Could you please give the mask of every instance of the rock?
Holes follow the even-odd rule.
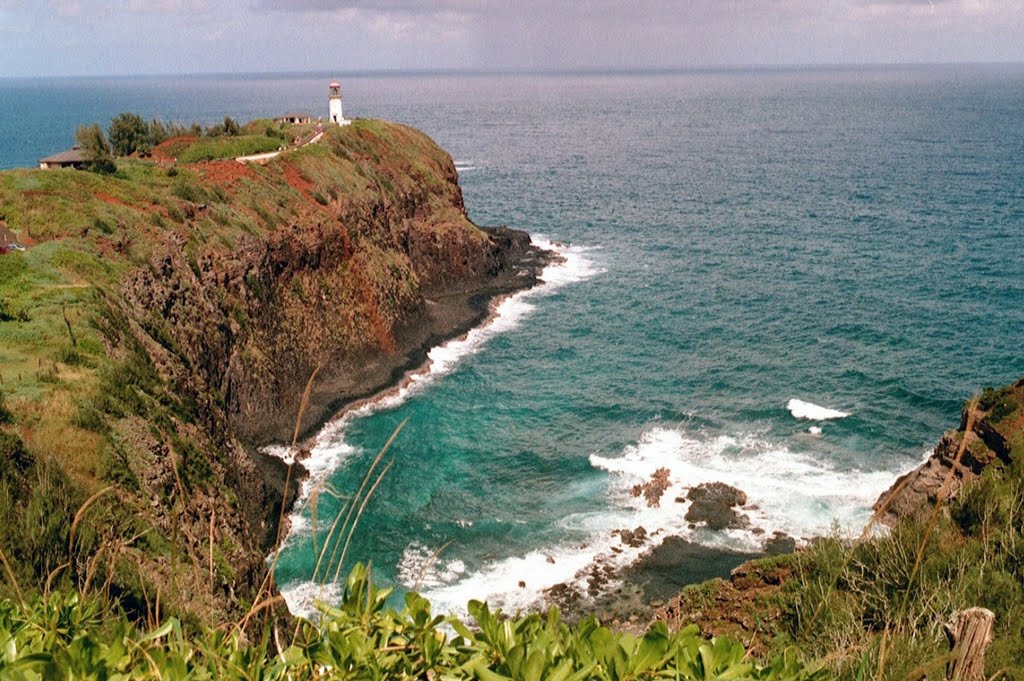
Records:
[[[669,481],[670,471],[666,468],[659,468],[652,475],[650,481],[640,484],[634,485],[631,489],[631,496],[638,497],[643,495],[647,503],[648,507],[659,507],[661,498],[670,485]]]
[[[518,583],[519,588],[525,588],[526,586],[526,585],[525,581],[520,580]]]
[[[631,530],[625,529],[613,531],[613,534],[618,534],[623,544],[633,548],[637,548],[643,545],[647,539],[647,530],[641,526]]]
[[[550,564],[555,564],[555,560],[552,556],[548,555],[546,557],[546,562]]]
[[[691,489],[686,497],[691,501],[701,501],[708,500],[721,502],[730,507],[735,506],[744,506],[748,500],[746,493],[736,488],[721,482],[712,482],[710,483],[703,483]]]
[[[693,523],[704,523],[708,529],[717,530],[745,528],[749,523],[748,517],[738,513],[732,508],[721,502],[715,501],[702,500],[693,502],[685,515],[685,519]]]
[[[966,405],[963,411],[959,430],[946,432],[926,461],[913,470],[897,479],[890,489],[882,494],[873,507],[882,523],[892,526],[901,518],[920,516],[929,512],[936,503],[944,503],[956,497],[964,483],[977,478],[988,465],[1011,462],[1009,439],[1022,422],[1024,399],[1024,378],[1015,383],[997,390],[987,389],[978,402],[973,421],[968,430],[969,413]],[[951,483],[944,491],[943,487],[952,470]]]
[[[764,548],[765,552],[771,555],[776,555],[792,553],[796,550],[796,540],[784,532],[775,532],[771,538],[766,541]]]
[[[720,530],[746,527],[749,523],[749,519],[732,508],[747,504],[747,495],[741,490],[720,482],[713,482],[699,485],[691,489],[687,496],[692,503],[685,516],[685,520],[695,523],[704,523],[709,529]]]

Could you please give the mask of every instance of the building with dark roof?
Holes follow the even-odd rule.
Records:
[[[311,121],[310,115],[302,112],[288,112],[274,119],[278,123],[301,124],[305,124]]]
[[[67,168],[67,167],[78,168],[84,167],[88,161],[80,148],[76,146],[71,149],[44,158],[39,161],[39,167],[42,169]]]

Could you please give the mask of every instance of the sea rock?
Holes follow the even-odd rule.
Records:
[[[633,548],[637,548],[643,545],[647,540],[648,534],[644,527],[640,526],[632,530],[626,529],[616,530],[611,533],[619,535],[623,544]]]
[[[665,468],[659,468],[652,475],[650,481],[635,485],[631,489],[631,495],[635,497],[644,496],[647,503],[648,507],[659,507],[661,498],[670,485],[669,481],[670,473],[669,469]]]
[[[700,484],[689,491],[688,496],[692,504],[685,515],[686,520],[692,523],[704,523],[707,528],[714,530],[741,528],[748,526],[749,520],[746,516],[737,512],[734,507],[741,506],[747,502],[747,495],[741,490],[720,482]]]
[[[687,498],[692,501],[699,501],[710,500],[724,503],[728,506],[742,506],[746,504],[748,499],[746,493],[739,489],[722,482],[712,482],[698,485],[689,491]]]
[[[1012,434],[1019,431],[1024,421],[1024,378],[1011,385],[997,390],[987,389],[978,401],[973,420],[969,419],[969,405],[965,405],[959,430],[946,432],[929,458],[915,469],[900,477],[875,503],[874,508],[880,522],[892,526],[901,518],[923,516],[938,503],[947,502],[957,496],[964,483],[977,478],[987,466],[1000,463],[1009,463],[1011,459],[1009,441]]]

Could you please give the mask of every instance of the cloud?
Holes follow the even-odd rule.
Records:
[[[413,14],[428,14],[453,12],[470,14],[483,12],[492,7],[503,4],[490,0],[311,0],[256,0],[256,9],[291,12],[330,12],[342,10],[360,10],[373,13],[392,13],[399,12]]]
[[[140,14],[167,14],[200,13],[208,10],[207,3],[202,0],[128,0],[126,8],[129,12]]]
[[[49,5],[58,15],[66,17],[75,17],[82,16],[84,12],[84,3],[80,0],[50,0]]]

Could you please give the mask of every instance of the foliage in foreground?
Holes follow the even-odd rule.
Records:
[[[375,589],[366,570],[358,565],[350,576],[338,607],[323,607],[319,625],[299,619],[287,638],[283,621],[270,626],[258,642],[247,642],[238,629],[208,631],[190,636],[174,618],[150,629],[139,629],[124,616],[76,594],[55,593],[22,608],[8,600],[0,604],[0,679],[74,678],[79,679],[151,678],[230,679],[378,679],[435,678],[497,680],[668,679],[760,679],[781,681],[825,678],[823,673],[801,663],[791,649],[765,666],[748,660],[742,644],[727,638],[704,641],[693,626],[673,634],[662,624],[654,626],[641,638],[612,632],[591,618],[571,628],[561,622],[557,610],[512,620],[474,600],[468,607],[475,621],[471,626],[453,617],[433,616],[428,600],[410,593],[401,612],[384,606],[390,591]]]

